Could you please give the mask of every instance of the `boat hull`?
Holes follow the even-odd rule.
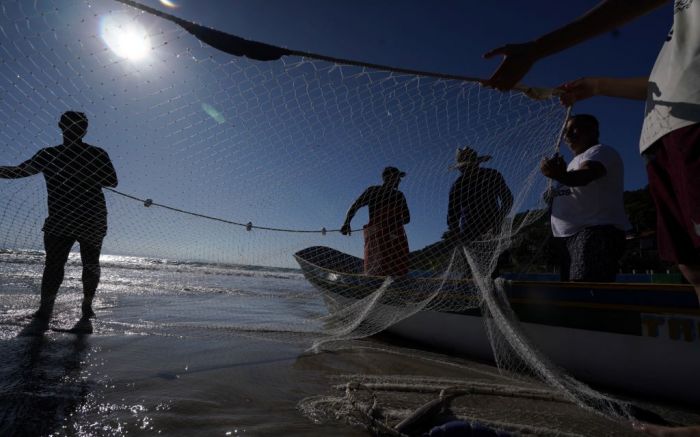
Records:
[[[700,378],[697,373],[700,363],[700,313],[694,291],[691,286],[651,284],[612,284],[536,282],[509,282],[506,290],[510,304],[518,318],[516,322],[534,347],[555,364],[565,369],[578,379],[595,385],[653,398],[700,405]],[[388,332],[430,347],[482,360],[493,361],[493,352],[480,311],[475,308],[457,312],[428,310],[419,311],[387,328]],[[328,248],[310,248],[295,255],[306,277],[323,295],[330,310],[346,306],[375,291],[382,285],[384,278],[363,277],[360,273],[361,260]],[[460,302],[476,302],[472,287],[462,286]],[[386,292],[406,293],[411,287],[411,280],[405,280]],[[442,283],[453,295],[458,295],[461,281]],[[340,267],[350,271],[333,270],[334,263],[323,265],[323,259],[342,260]],[[420,299],[422,293],[418,291],[416,299]]]

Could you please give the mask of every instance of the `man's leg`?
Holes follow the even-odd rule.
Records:
[[[79,240],[80,246],[80,251],[83,268],[82,274],[83,290],[84,295],[81,309],[83,318],[88,318],[96,316],[92,308],[92,304],[100,279],[101,270],[99,262],[100,253],[101,253],[102,240],[84,240]]]
[[[666,135],[653,147],[647,167],[650,191],[657,208],[657,232],[660,257],[668,261],[676,262],[684,276],[694,287],[700,303],[700,124],[695,124],[674,131]]]
[[[600,282],[615,282],[618,266],[618,262],[621,256],[624,245],[624,233],[611,226],[594,226],[579,231],[573,238],[570,248],[572,262],[571,281]]]
[[[50,318],[53,311],[54,302],[59,288],[64,278],[64,270],[70,250],[75,240],[70,237],[58,236],[44,233],[44,243],[46,255],[41,288],[41,302],[39,310],[35,313],[35,317],[46,319]]]
[[[570,281],[571,260],[571,256],[569,248],[569,241],[572,241],[574,237],[552,237],[552,247],[555,255],[559,261],[560,275],[560,282],[566,282]]]
[[[699,304],[700,306],[700,265],[679,264],[678,266],[683,276],[687,279],[689,283],[693,285],[698,298]]]

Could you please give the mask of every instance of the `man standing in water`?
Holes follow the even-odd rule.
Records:
[[[409,270],[409,248],[404,226],[410,222],[410,215],[404,195],[398,189],[399,183],[406,174],[395,167],[386,167],[382,173],[383,184],[379,186],[370,186],[357,198],[348,211],[340,232],[344,235],[350,235],[351,231],[350,222],[358,210],[367,205],[369,209],[369,222],[364,228],[365,249],[364,268],[366,274],[380,276],[401,276],[407,274]]]
[[[32,158],[16,166],[0,167],[0,178],[12,179],[21,178],[43,173],[46,181],[48,197],[48,215],[43,226],[46,257],[41,288],[41,301],[39,309],[33,315],[35,328],[45,330],[52,315],[55,298],[64,277],[64,268],[73,244],[77,241],[80,246],[80,253],[83,266],[82,277],[83,287],[82,318],[75,327],[76,331],[91,332],[90,318],[94,316],[92,304],[100,277],[99,259],[103,240],[107,231],[107,210],[102,187],[117,187],[117,177],[111,161],[106,151],[82,142],[88,128],[88,120],[84,113],[69,111],[60,116],[59,126],[63,134],[63,144],[39,150]]]
[[[551,226],[554,237],[560,240],[565,248],[561,255],[561,281],[615,282],[618,263],[625,250],[625,230],[629,228],[623,202],[624,178],[622,159],[615,149],[599,143],[598,119],[589,114],[580,114],[571,117],[566,123],[564,137],[575,156],[567,167],[560,155],[542,161],[541,172],[561,185],[554,190],[551,214]]]

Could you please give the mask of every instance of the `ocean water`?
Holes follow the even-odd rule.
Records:
[[[50,331],[40,337],[18,336],[38,304],[43,252],[2,251],[0,259],[0,436],[123,436],[127,435],[206,436],[269,435],[302,436],[368,436],[364,429],[341,420],[321,421],[323,414],[309,414],[308,400],[343,394],[333,387],[355,378],[387,378],[404,382],[437,378],[519,384],[491,366],[378,338],[336,344],[317,353],[308,350],[317,328],[317,319],[327,313],[321,297],[304,279],[298,270],[179,262],[123,256],[103,256],[102,280],[95,304],[94,334],[86,336]],[[534,405],[531,399],[520,403],[491,396],[486,400],[472,397],[467,407],[500,422],[518,421],[517,413],[534,423],[574,435],[631,435],[627,426],[563,405]],[[81,297],[79,255],[71,254],[63,287],[59,292],[52,327],[68,328],[78,319]]]

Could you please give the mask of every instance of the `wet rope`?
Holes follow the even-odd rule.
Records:
[[[255,229],[278,232],[295,233],[317,233],[325,236],[327,233],[340,232],[340,229],[331,229],[329,230],[324,227],[319,230],[308,230],[270,227],[253,225],[252,222],[243,223],[186,210],[163,204],[157,203],[150,198],[144,199],[138,197],[127,193],[121,192],[112,188],[105,188],[116,194],[141,203],[146,207],[158,207],[175,212],[227,224],[243,227],[248,231]],[[353,232],[359,231],[356,229],[350,231]]]

